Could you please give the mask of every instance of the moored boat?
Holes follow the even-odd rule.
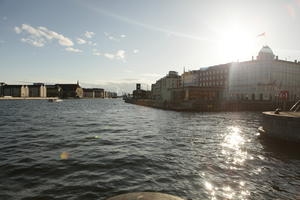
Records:
[[[60,102],[64,100],[61,99],[49,99],[48,102]]]
[[[300,142],[300,100],[287,112],[282,112],[278,109],[275,111],[263,112],[263,116],[262,127],[259,127],[259,131],[261,134],[266,136],[280,139],[293,142]]]

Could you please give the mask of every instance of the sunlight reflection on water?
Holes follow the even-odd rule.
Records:
[[[224,140],[222,144],[221,142],[222,149],[221,153],[225,156],[226,156],[226,163],[230,164],[231,163],[234,165],[243,164],[245,160],[246,160],[248,156],[247,151],[244,150],[245,139],[243,138],[241,130],[239,127],[229,127],[226,129],[228,129],[227,133],[224,136]],[[230,168],[234,167],[235,166],[230,166]]]
[[[237,126],[229,126],[222,137],[224,142],[221,142],[221,155],[225,157],[225,163],[227,164],[226,169],[231,170],[237,170],[239,166],[242,166],[247,159],[253,159],[248,154],[244,147],[247,140],[243,137],[243,133],[241,129]],[[246,188],[245,181],[241,180],[238,182],[235,181],[229,184],[233,185],[225,184],[220,187],[214,186],[212,182],[204,181],[204,185],[209,195],[211,200],[222,199],[246,199],[250,196],[250,192]]]

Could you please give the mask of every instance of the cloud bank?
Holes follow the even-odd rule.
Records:
[[[69,47],[74,45],[73,41],[67,37],[63,35],[48,29],[48,28],[40,26],[41,27],[33,27],[27,24],[23,24],[19,27],[15,27],[14,29],[17,34],[19,34],[23,33],[25,36],[25,38],[22,38],[21,41],[32,45],[37,47],[41,47],[45,45],[48,42],[53,40],[58,42],[59,45]]]

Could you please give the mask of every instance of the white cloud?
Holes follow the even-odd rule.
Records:
[[[66,51],[73,52],[77,53],[82,52],[82,50],[70,47],[65,48]]]
[[[104,54],[103,54],[106,58],[110,59],[114,59],[115,57],[115,55],[114,54],[106,53]]]
[[[93,55],[98,56],[102,56],[102,54],[98,52],[93,52]]]
[[[22,38],[21,40],[22,42],[27,43],[33,46],[38,47],[42,47],[45,45],[46,41],[43,39],[34,39],[36,40],[29,38]]]
[[[85,34],[84,34],[86,38],[91,38],[96,34],[93,32],[86,31]]]
[[[122,49],[117,51],[116,53],[107,53],[109,52],[101,53],[97,50],[99,49],[93,49],[92,52],[93,50],[93,55],[96,56],[104,56],[104,57],[109,59],[112,60],[116,59],[117,60],[121,60],[125,61],[126,56],[125,53],[127,53],[123,50]]]
[[[127,53],[123,50],[119,50],[115,53],[102,53],[98,52],[98,50],[97,49],[93,49],[93,55],[98,56],[103,56],[107,58],[112,60],[114,59],[119,60],[123,60],[124,62],[126,57],[125,53]]]
[[[18,27],[15,27],[14,29],[17,34],[19,34],[23,31]]]
[[[50,30],[45,27],[39,27],[35,28],[27,24],[22,24],[22,26],[20,27],[15,27],[15,31],[18,35],[19,34],[22,32],[27,35],[27,38],[22,38],[22,41],[39,47],[43,46],[48,42],[46,41],[57,40],[60,45],[69,47],[74,45],[74,44],[71,39],[60,34],[56,32]]]
[[[97,43],[93,43],[92,41],[88,41],[87,43],[92,46],[97,46]]]
[[[133,52],[135,54],[139,53],[139,50],[138,49],[134,49]]]
[[[80,44],[86,44],[87,42],[87,41],[81,38],[77,38],[77,43]]]
[[[118,50],[115,56],[117,60],[118,59],[124,60],[125,58],[125,51],[123,50]]]
[[[123,34],[119,36],[115,36],[109,33],[105,32],[104,31],[104,35],[108,38],[107,39],[114,41],[120,41],[121,39],[126,37],[127,36]]]

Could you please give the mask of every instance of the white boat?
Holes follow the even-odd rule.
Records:
[[[62,102],[64,100],[60,99],[49,99],[48,102]]]

